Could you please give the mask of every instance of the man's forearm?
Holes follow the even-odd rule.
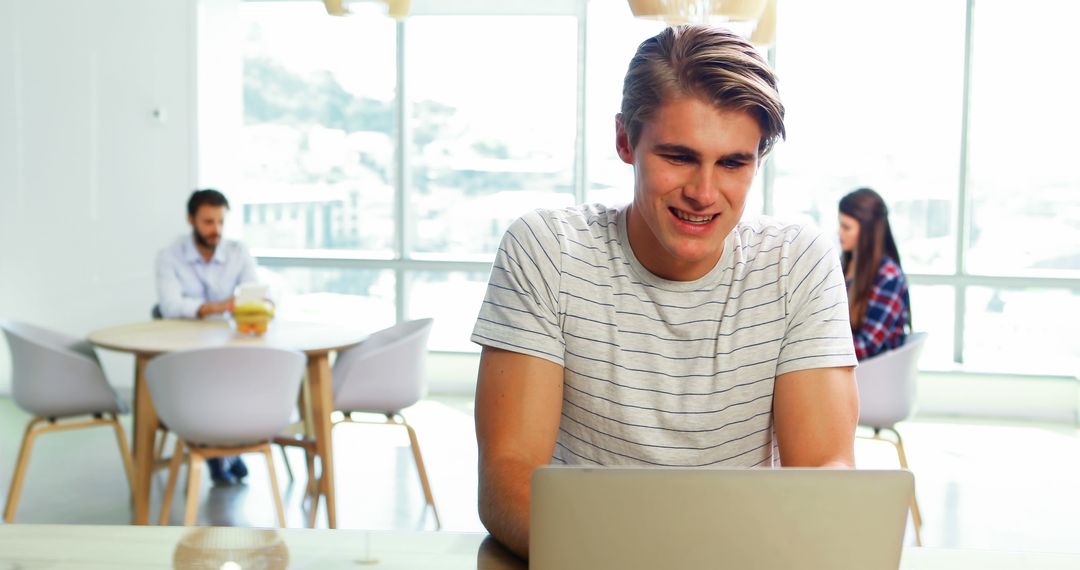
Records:
[[[533,466],[517,461],[481,461],[479,499],[479,514],[482,522],[489,532],[502,544],[520,556],[527,558],[528,554],[530,511],[530,489]]]

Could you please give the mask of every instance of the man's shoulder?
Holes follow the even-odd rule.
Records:
[[[185,255],[187,247],[190,243],[193,247],[191,234],[184,234],[177,237],[170,242],[158,251],[158,258],[178,258],[182,259]]]
[[[762,215],[742,220],[736,228],[738,238],[743,248],[748,252],[775,253],[780,256],[784,250],[790,250],[802,251],[811,245],[819,242],[823,245],[828,245],[819,228],[812,223],[805,221],[790,221]]]
[[[223,247],[227,252],[235,252],[248,253],[248,247],[242,242],[235,239],[223,238],[219,247]]]
[[[518,220],[537,220],[571,226],[577,228],[582,228],[599,224],[605,226],[614,221],[618,218],[619,209],[596,203],[584,204],[562,208],[538,208],[521,216]]]
[[[532,237],[536,241],[565,244],[581,243],[596,240],[607,240],[616,229],[620,209],[597,204],[584,204],[563,208],[551,209],[547,208],[535,209],[521,216],[511,224],[508,232],[516,236]]]

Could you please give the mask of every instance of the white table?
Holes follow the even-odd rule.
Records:
[[[82,569],[227,568],[275,568],[320,569],[349,568],[452,570],[524,570],[528,566],[485,535],[477,533],[421,532],[376,532],[341,530],[264,530],[205,527],[198,528],[131,526],[20,525],[0,525],[0,569],[17,568]],[[1080,554],[1048,554],[908,548],[904,552],[901,570],[1075,570],[1080,567]]]
[[[340,326],[305,322],[273,321],[267,334],[261,337],[237,335],[224,319],[206,320],[157,320],[106,328],[92,332],[87,339],[100,348],[135,354],[135,379],[133,453],[135,473],[133,523],[149,524],[149,506],[150,484],[154,461],[153,444],[158,418],[145,382],[145,368],[148,361],[159,354],[182,350],[237,345],[271,346],[304,352],[308,357],[307,378],[309,386],[312,430],[322,467],[321,486],[326,499],[329,528],[336,527],[336,507],[334,489],[331,424],[333,382],[329,362],[329,353],[357,345],[367,337],[365,332]]]

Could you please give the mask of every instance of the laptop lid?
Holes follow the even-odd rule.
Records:
[[[806,469],[688,469],[682,468],[545,466],[534,471],[532,478],[530,568],[541,570],[601,570],[730,568],[742,570],[799,568],[805,570],[898,570],[908,509],[915,484],[909,471]]]

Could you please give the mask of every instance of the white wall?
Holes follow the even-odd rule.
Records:
[[[153,258],[157,250],[185,230],[184,202],[194,186],[195,81],[194,76],[195,3],[175,0],[0,0],[0,318],[24,320],[80,336],[99,327],[146,319],[154,300]],[[131,385],[131,357],[105,355],[106,370],[115,385]],[[10,391],[10,365],[6,347],[0,347],[0,393]],[[154,117],[155,109],[163,112],[162,120]]]

